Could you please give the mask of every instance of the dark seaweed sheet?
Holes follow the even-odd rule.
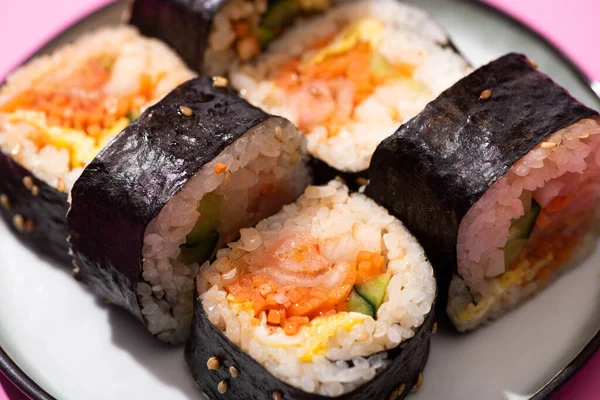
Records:
[[[213,18],[219,9],[224,5],[227,0],[135,0],[132,5],[130,23],[138,28],[143,35],[157,38],[166,43],[176,51],[191,69],[203,73],[204,53],[206,49]]]
[[[8,155],[0,150],[0,195],[4,194],[8,197],[10,204],[10,209],[0,208],[0,213],[14,234],[18,236],[22,242],[36,252],[51,259],[61,265],[71,265],[71,258],[68,253],[67,230],[65,217],[68,209],[67,194],[59,191],[32,175],[32,173]],[[17,230],[13,223],[13,219],[17,214],[21,215],[24,219],[33,221],[32,230]],[[23,178],[30,177],[39,191],[36,196],[24,186]]]
[[[280,392],[282,400],[323,400],[332,398],[316,394],[308,393],[284,383],[269,373],[266,369],[229,340],[224,333],[212,324],[205,313],[200,301],[196,301],[194,305],[195,313],[192,325],[192,333],[185,350],[185,357],[187,364],[198,387],[212,399],[225,398],[233,400],[274,400],[273,393]],[[403,392],[396,399],[403,399],[417,383],[419,372],[423,372],[429,354],[431,333],[434,320],[434,312],[431,311],[417,331],[414,337],[388,352],[388,357],[392,362],[387,368],[380,370],[372,380],[351,392],[335,398],[341,400],[373,400],[378,399],[387,400],[400,385],[405,384]],[[217,357],[222,365],[218,370],[209,370],[206,363],[210,357]],[[219,393],[217,387],[222,380],[228,380],[228,389],[225,395]],[[239,372],[238,378],[232,378],[229,372],[229,366],[234,366]]]
[[[314,179],[313,185],[325,185],[330,181],[338,177],[343,179],[350,190],[355,191],[361,186],[364,185],[368,177],[368,170],[365,170],[357,172],[347,172],[338,170],[328,164],[320,159],[311,155],[309,163]]]
[[[577,101],[564,89],[533,67],[525,55],[511,53],[477,70],[454,85],[429,104],[420,114],[399,128],[396,133],[382,142],[374,154],[369,171],[370,181],[365,193],[402,220],[423,246],[436,271],[441,295],[439,305],[445,309],[448,286],[453,273],[457,273],[456,246],[459,224],[467,212],[492,184],[507,172],[510,167],[551,134],[580,120],[599,114]],[[483,90],[491,90],[491,97],[486,100],[479,99]]]
[[[142,320],[136,296],[136,287],[142,272],[142,244],[146,226],[195,173],[251,128],[267,120],[270,116],[239,98],[228,88],[214,87],[211,78],[201,77],[180,85],[158,103],[147,110],[112,141],[86,168],[72,190],[72,205],[67,218],[74,259],[79,269],[78,278],[90,285],[92,290],[116,304],[124,307]],[[180,115],[179,109],[182,105],[191,108],[194,114],[190,117]]]

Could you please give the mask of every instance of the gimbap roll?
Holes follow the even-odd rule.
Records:
[[[12,73],[0,90],[0,210],[3,218],[24,241],[37,251],[63,264],[70,264],[65,216],[68,208],[67,194],[84,167],[110,139],[126,126],[150,103],[155,102],[176,86],[194,76],[179,58],[163,44],[155,40],[141,37],[133,28],[116,27],[97,30],[48,55],[38,57]]]
[[[294,200],[310,181],[302,146],[302,137],[288,120],[271,116],[247,103],[226,87],[222,78],[201,77],[184,83],[147,110],[108,145],[85,169],[73,188],[71,206],[67,217],[76,275],[98,294],[127,309],[140,319],[151,333],[163,341],[178,343],[187,339],[193,313],[192,294],[198,267],[212,256],[219,247],[235,238],[241,227],[250,226]]]
[[[401,123],[411,118],[440,93],[467,73],[468,65],[451,45],[445,31],[427,14],[418,8],[392,0],[363,0],[355,2],[345,2],[319,16],[299,22],[271,44],[268,50],[254,64],[247,64],[234,70],[231,76],[232,84],[250,102],[276,115],[281,115],[291,120],[307,136],[309,153],[313,156],[317,170],[315,179],[321,184],[338,174],[344,176],[349,185],[355,185],[355,180],[364,181],[372,154],[379,143],[394,132]]]
[[[251,60],[256,56],[289,25],[299,16],[320,12],[329,8],[331,0],[218,0],[214,1],[200,0],[135,0],[130,11],[130,23],[138,27],[144,35],[152,36],[162,40],[177,51],[191,68],[199,72],[212,75],[225,75],[235,63]]]
[[[440,295],[448,298],[446,310],[453,324],[461,331],[472,329],[491,318],[498,316],[541,289],[560,273],[586,255],[595,247],[600,193],[600,118],[597,112],[588,108],[570,96],[568,92],[536,69],[536,65],[523,55],[509,54],[477,70],[444,92],[418,115],[381,144],[375,152],[369,172],[371,180],[365,192],[401,219],[422,243],[440,279]]]
[[[422,383],[434,318],[432,309],[436,293],[436,286],[432,268],[419,244],[397,219],[364,195],[357,193],[351,194],[341,181],[335,180],[324,186],[309,186],[298,200],[251,228],[241,229],[239,240],[218,251],[214,262],[202,265],[197,281],[197,300],[191,338],[185,352],[186,361],[198,386],[212,399],[223,395],[233,399],[322,399],[334,397],[342,399],[402,399],[414,386]]]

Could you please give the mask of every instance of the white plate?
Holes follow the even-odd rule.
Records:
[[[148,335],[140,324],[122,311],[102,305],[63,268],[51,265],[27,250],[9,232],[6,226],[0,223],[0,346],[10,359],[0,353],[0,366],[38,399],[50,398],[44,391],[57,398],[66,400],[119,399],[170,400],[199,399],[200,395],[187,372],[180,349],[163,346]],[[598,329],[597,309],[600,298],[600,252],[596,252],[586,262],[567,274],[530,302],[496,322],[467,335],[440,332],[434,337],[424,385],[418,393],[410,396],[410,400],[525,399],[537,392],[577,355]],[[576,68],[539,37],[495,10],[474,2],[438,0],[413,0],[433,14],[448,29],[454,43],[474,65],[479,65],[510,51],[525,52],[539,64],[541,70],[548,73],[582,101],[598,110],[600,103]],[[96,26],[117,22],[126,2],[122,1],[99,11],[74,26],[42,49],[46,51]],[[590,353],[589,349],[557,382],[562,382]]]

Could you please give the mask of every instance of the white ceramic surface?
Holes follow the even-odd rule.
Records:
[[[21,245],[0,222],[0,345],[19,366],[46,391],[61,400],[124,399],[165,400],[196,399],[201,398],[186,370],[181,349],[168,348],[153,340],[134,319],[120,310],[104,306],[85,291],[84,287],[73,280],[69,271],[40,259]],[[600,250],[585,262],[567,274],[530,302],[501,319],[473,333],[461,336],[441,331],[434,337],[424,385],[419,392],[410,396],[411,400],[524,399],[535,392],[573,358],[598,328],[597,311],[600,300]],[[455,44],[476,66],[511,50],[526,52],[546,71],[583,101],[598,110],[600,103],[577,77],[575,73],[537,38],[492,12],[473,3],[442,0],[413,0],[428,9],[447,27]],[[98,15],[91,23],[95,26],[118,20],[119,8],[114,6]],[[73,30],[63,41],[90,28],[90,23]]]

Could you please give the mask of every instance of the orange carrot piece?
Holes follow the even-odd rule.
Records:
[[[356,259],[357,263],[359,263],[362,261],[371,261],[372,253],[368,251],[359,251],[359,252]]]
[[[569,204],[571,200],[569,197],[563,196],[556,196],[552,201],[546,205],[545,210],[546,212],[553,213],[559,212],[563,209]]]
[[[221,162],[217,162],[214,167],[214,171],[216,174],[220,174],[226,171],[227,170],[227,166],[223,163]]]
[[[234,22],[233,25],[233,29],[237,37],[240,38],[247,36],[250,31],[250,25],[248,22],[244,21],[240,21],[238,22]]]
[[[275,325],[279,325],[281,322],[281,318],[282,316],[280,311],[278,310],[272,309],[268,311],[267,318],[267,322],[270,324]]]
[[[537,226],[541,229],[543,229],[547,227],[550,223],[550,220],[544,210],[542,210],[539,214],[536,220],[536,226]]]

